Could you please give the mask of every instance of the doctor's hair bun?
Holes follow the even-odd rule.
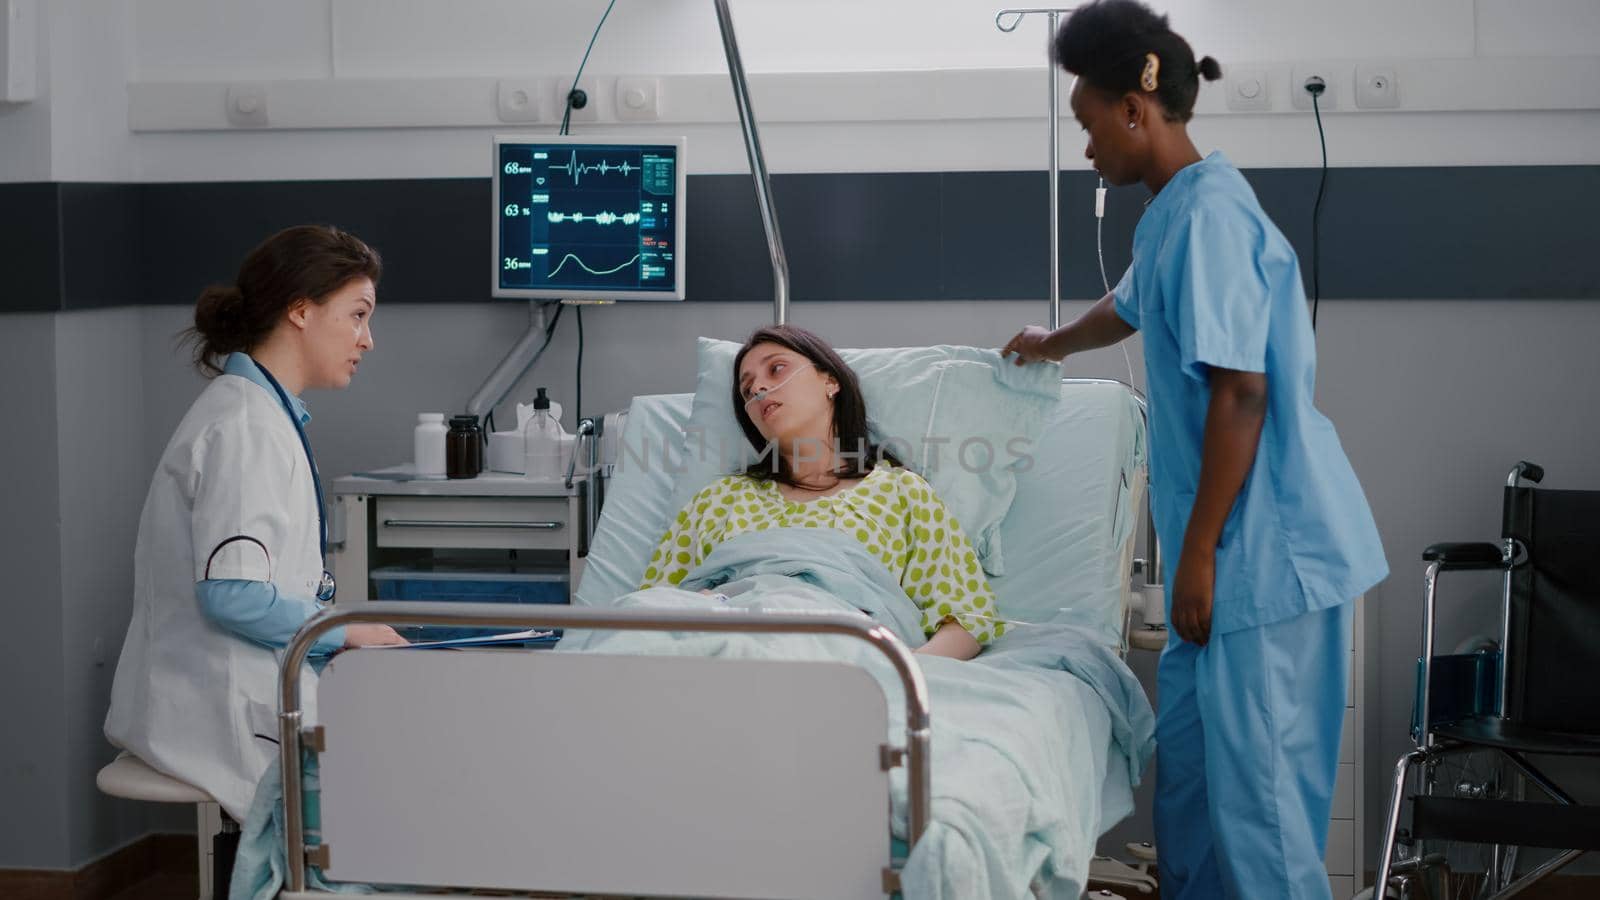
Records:
[[[202,373],[213,375],[220,373],[223,360],[228,353],[244,349],[250,333],[244,322],[244,297],[236,285],[212,285],[203,290],[196,303],[194,325],[181,336],[195,345],[195,365]]]
[[[376,285],[383,269],[379,254],[355,236],[331,226],[307,225],[290,227],[268,238],[245,258],[233,285],[213,285],[203,290],[196,302],[194,325],[180,336],[194,345],[194,364],[204,375],[220,375],[228,353],[252,351],[268,338],[300,300],[320,304],[351,281],[364,276]]]
[[[1141,81],[1152,53],[1157,57],[1155,95],[1164,108],[1166,120],[1186,123],[1192,116],[1201,76],[1210,82],[1221,77],[1221,65],[1209,55],[1197,62],[1189,42],[1171,30],[1167,18],[1137,0],[1096,0],[1073,10],[1052,41],[1053,61],[1096,88],[1115,95],[1147,92]]]

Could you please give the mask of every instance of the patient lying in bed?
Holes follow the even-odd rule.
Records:
[[[929,639],[919,652],[968,660],[1006,628],[995,616],[994,596],[971,544],[956,520],[922,477],[904,468],[892,454],[868,442],[865,403],[853,372],[824,341],[801,328],[784,326],[759,329],[737,354],[734,405],[740,426],[760,457],[742,474],[722,478],[698,492],[677,516],[651,558],[642,586],[678,585],[723,543],[739,535],[779,528],[829,528],[854,538],[899,581],[902,590],[921,612],[921,630]]]

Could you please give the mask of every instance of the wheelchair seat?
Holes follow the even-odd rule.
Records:
[[[1470,744],[1541,755],[1600,755],[1600,735],[1563,732],[1528,726],[1518,722],[1493,716],[1477,716],[1455,722],[1435,726],[1431,731],[1436,738]]]

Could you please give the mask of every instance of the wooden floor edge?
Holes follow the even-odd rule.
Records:
[[[9,900],[108,900],[127,888],[156,875],[168,872],[194,872],[197,866],[195,837],[191,834],[147,834],[74,870],[0,868],[0,896]]]

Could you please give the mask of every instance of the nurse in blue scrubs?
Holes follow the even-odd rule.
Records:
[[[1107,182],[1144,185],[1152,195],[1135,233],[1132,264],[1114,289],[1080,318],[1054,331],[1029,326],[1006,345],[1020,362],[1055,360],[1143,333],[1149,399],[1153,513],[1165,556],[1171,636],[1159,662],[1156,826],[1163,898],[1263,897],[1329,898],[1323,860],[1350,663],[1353,600],[1388,574],[1369,506],[1330,422],[1313,407],[1315,348],[1297,257],[1237,169],[1220,153],[1201,156],[1186,132],[1201,79],[1219,78],[1220,66],[1208,56],[1197,62],[1189,45],[1149,8],[1131,0],[1101,0],[1075,9],[1054,40],[1055,61],[1077,77],[1070,106],[1087,134],[1086,155]]]

